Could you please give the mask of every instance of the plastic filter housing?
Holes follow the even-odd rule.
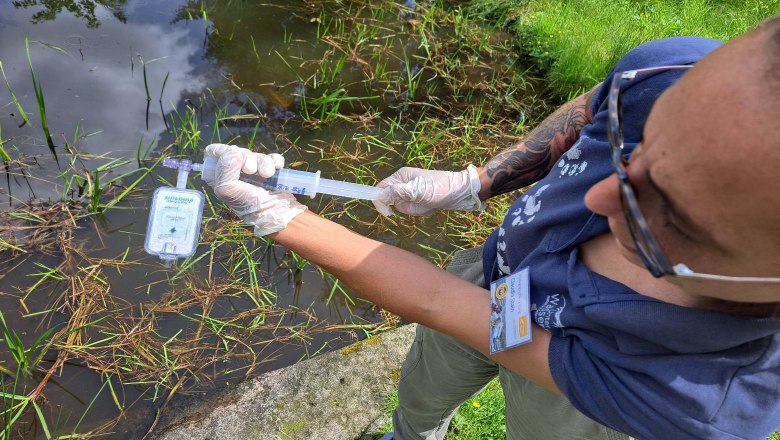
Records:
[[[198,191],[180,188],[160,187],[154,193],[150,210],[144,247],[146,252],[156,256],[165,261],[171,261],[193,255],[197,247],[204,202],[204,196]]]
[[[319,193],[351,198],[370,200],[375,200],[381,190],[373,186],[320,178],[320,171],[311,172],[288,169],[279,169],[271,178],[263,178],[258,175],[242,175],[241,180],[260,186],[268,190],[275,190],[312,197]],[[202,175],[213,176],[215,171],[216,160],[212,157],[206,157],[202,165]]]

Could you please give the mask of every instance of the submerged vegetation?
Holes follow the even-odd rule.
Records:
[[[212,142],[240,144],[259,151],[280,151],[292,167],[326,169],[330,177],[373,185],[402,165],[455,170],[477,162],[513,142],[548,111],[535,78],[520,62],[509,35],[483,28],[459,10],[438,1],[412,9],[394,2],[315,2],[277,6],[316,38],[300,38],[292,26],[273,50],[260,50],[251,29],[234,26],[236,16],[257,13],[258,7],[234,2],[196,2],[181,6],[177,20],[204,21],[207,25],[206,55],[220,61],[228,79],[229,89],[211,88],[171,109],[165,121],[172,143],[153,149],[154,140],[140,138],[134,158],[81,154],[78,143],[92,135],[77,125],[74,136],[55,148],[44,111],[44,95],[57,85],[40,86],[32,44],[26,48],[38,109],[23,109],[14,94],[19,85],[5,81],[12,101],[26,124],[35,118],[59,170],[52,179],[59,196],[45,200],[21,200],[7,193],[12,208],[0,213],[0,250],[3,347],[0,351],[1,438],[31,437],[62,438],[89,437],[109,432],[140,400],[155,409],[135,433],[151,432],[173,396],[244,380],[293,353],[300,359],[394,326],[397,318],[371,308],[331,276],[296,255],[255,236],[205,189],[206,205],[198,252],[169,270],[143,253],[143,224],[106,228],[129,215],[146,211],[151,189],[174,181],[173,173],[159,166],[162,157],[173,156],[199,161],[204,146]],[[324,197],[307,201],[310,208],[364,233],[426,255],[443,266],[455,249],[472,245],[489,233],[510,200],[507,195],[483,213],[442,213],[431,218],[381,217],[368,203]],[[37,164],[47,158],[24,154],[24,138],[6,138],[0,145],[7,180],[33,182],[41,180]],[[131,58],[131,68],[140,67],[146,104],[159,93],[161,106],[168,74],[162,84],[152,83],[146,73],[156,65],[138,55]],[[294,81],[260,83],[244,75],[265,67],[271,58]],[[72,398],[65,384],[70,376],[86,374],[96,383],[90,398]],[[237,58],[224,53],[239,47],[251,49]],[[305,289],[313,289],[311,304],[299,299]],[[190,186],[202,188],[198,178],[191,178]]]

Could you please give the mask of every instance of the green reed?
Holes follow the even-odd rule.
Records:
[[[10,189],[10,165],[12,161],[11,157],[8,153],[5,148],[5,143],[2,137],[2,124],[0,124],[0,160],[2,160],[3,164],[6,174],[7,184]]]
[[[0,63],[0,74],[2,74],[4,81],[11,98],[15,105],[21,117],[23,118],[23,122],[20,127],[24,125],[29,123],[29,119],[26,113],[22,107],[21,104],[14,93],[8,81],[5,73],[3,67],[1,60]]]
[[[175,107],[171,112],[171,128],[175,137],[175,142],[180,152],[184,152],[188,149],[195,151],[201,140],[201,135],[200,124],[197,110],[191,105],[187,105],[182,115]]]
[[[39,112],[41,127],[44,133],[50,151],[54,157],[56,161],[59,165],[59,161],[53,140],[49,130],[46,112],[44,97],[42,87],[39,79],[35,72],[31,59],[29,44],[29,39],[25,37],[25,46],[28,63],[32,79],[33,87]]]
[[[142,67],[142,74],[144,86],[146,97],[146,102],[151,101],[150,91],[149,86],[147,71],[147,62],[145,62],[141,55],[137,55]],[[151,60],[150,62],[155,61]]]
[[[42,359],[57,342],[68,336],[72,331],[61,331],[55,336],[56,328],[52,327],[44,331],[33,341],[27,346],[19,335],[10,328],[0,310],[0,326],[5,344],[16,364],[14,371],[0,366],[0,401],[2,405],[0,412],[0,418],[3,422],[3,428],[0,432],[0,440],[9,440],[19,436],[26,437],[31,428],[27,416],[31,411],[34,416],[34,421],[48,440],[54,438],[41,406],[45,403],[45,399],[41,399],[41,393],[54,369],[59,367],[62,362],[59,358],[45,375],[40,366]],[[76,434],[79,425],[91,408],[91,403],[82,414],[81,418],[72,431],[71,436],[58,436],[59,439],[82,437],[82,434]],[[34,379],[39,384],[29,393],[25,385]],[[13,378],[13,384],[9,386],[3,375]]]
[[[8,327],[2,312],[0,312],[0,326],[2,329],[6,345],[7,345],[11,354],[16,362],[19,371],[26,376],[31,376],[40,361],[46,352],[48,345],[43,343],[48,342],[49,337],[54,333],[55,329],[53,328],[48,329],[34,340],[29,347],[26,348],[19,335]]]

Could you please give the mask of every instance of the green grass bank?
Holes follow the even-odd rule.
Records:
[[[610,1],[588,0],[474,0],[468,3],[467,10],[472,15],[486,20],[512,33],[521,49],[546,75],[554,94],[563,99],[575,96],[602,80],[613,64],[625,53],[638,44],[655,39],[676,36],[699,36],[727,41],[755,26],[766,18],[780,12],[780,0],[622,0]]]

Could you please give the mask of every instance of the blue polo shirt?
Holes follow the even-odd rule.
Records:
[[[717,41],[690,37],[657,40],[637,47],[619,61],[592,100],[593,123],[584,127],[576,144],[562,156],[552,170],[512,205],[498,230],[491,235],[485,246],[485,273],[487,282],[529,266],[533,321],[552,334],[548,359],[555,383],[577,409],[600,423],[641,439],[763,439],[780,425],[780,317],[748,317],[677,306],[641,295],[626,286],[591,271],[578,258],[578,245],[609,231],[606,219],[589,211],[583,202],[586,190],[612,173],[607,134],[607,93],[613,72],[664,65],[691,64],[722,44]],[[628,155],[639,140],[647,112],[658,95],[677,80],[682,72],[669,71],[653,75],[643,75],[627,85],[622,95],[624,133]]]

